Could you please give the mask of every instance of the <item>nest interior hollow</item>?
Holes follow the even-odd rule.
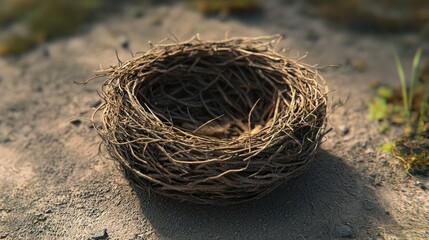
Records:
[[[119,162],[129,179],[139,186],[173,198],[197,203],[220,204],[238,203],[260,197],[301,173],[311,162],[326,131],[327,88],[323,79],[314,67],[301,63],[299,59],[289,59],[276,52],[271,44],[278,40],[278,35],[258,38],[237,38],[218,41],[204,41],[194,38],[186,42],[154,45],[149,51],[120,64],[100,71],[96,77],[106,77],[101,95],[104,101],[96,113],[101,111],[101,124],[97,129],[111,158]]]

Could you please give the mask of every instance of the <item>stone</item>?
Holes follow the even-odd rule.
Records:
[[[109,238],[109,236],[107,232],[107,229],[103,229],[103,234],[101,235],[97,235],[92,237],[91,239],[96,240],[104,240]]]
[[[348,226],[343,224],[336,224],[333,230],[334,235],[339,238],[354,238],[354,233],[351,227]]]
[[[420,187],[422,190],[427,190],[427,188],[424,183],[423,183],[419,181],[417,181],[416,184],[416,186]]]
[[[129,49],[129,46],[130,42],[128,37],[122,35],[122,36],[119,37],[120,44],[123,49]]]
[[[77,119],[70,121],[71,124],[77,127],[81,125],[81,120]]]
[[[340,125],[338,128],[339,132],[343,135],[347,135],[350,131],[350,128],[348,126],[344,125]]]

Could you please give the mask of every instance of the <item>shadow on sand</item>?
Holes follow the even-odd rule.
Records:
[[[397,226],[395,222],[377,201],[375,194],[370,188],[365,186],[359,175],[341,159],[322,149],[313,165],[305,173],[285,186],[278,189],[261,199],[242,204],[221,207],[215,206],[197,205],[179,202],[152,194],[149,199],[147,194],[131,184],[138,194],[141,204],[141,210],[156,230],[158,236],[162,239],[330,239],[335,237],[333,228],[341,224],[347,225],[352,228],[357,239],[368,239],[368,237],[375,237],[380,228],[384,226]]]

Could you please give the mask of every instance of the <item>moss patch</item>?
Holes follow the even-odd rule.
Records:
[[[392,152],[393,156],[398,159],[403,163],[406,170],[411,174],[424,174],[429,173],[429,73],[429,64],[421,69],[418,79],[418,82],[413,84],[414,90],[410,90],[410,86],[404,88],[394,88],[387,86],[381,86],[377,88],[377,94],[374,98],[368,105],[368,117],[382,122],[380,131],[384,133],[391,125],[399,126],[403,131],[402,135],[393,140],[392,142],[381,145],[379,149],[386,152]],[[412,93],[412,101],[408,102],[409,106],[404,106],[404,93]]]

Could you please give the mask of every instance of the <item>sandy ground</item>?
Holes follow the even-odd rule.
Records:
[[[369,83],[376,80],[386,83],[398,84],[390,44],[408,49],[405,60],[408,65],[413,51],[418,42],[414,35],[377,35],[361,34],[331,27],[319,19],[310,18],[301,14],[300,7],[273,0],[266,2],[262,13],[239,17],[206,17],[181,4],[138,9],[131,6],[102,21],[86,26],[85,31],[79,35],[51,42],[19,57],[0,58],[0,236],[9,239],[87,239],[101,234],[105,228],[111,239],[333,239],[348,235],[358,239],[429,239],[429,192],[415,185],[415,181],[407,176],[394,159],[377,151],[376,147],[389,139],[389,135],[379,135],[377,123],[366,120],[366,104],[374,94]],[[225,207],[203,206],[181,203],[137,190],[126,180],[114,162],[98,155],[100,139],[85,119],[69,122],[78,117],[88,118],[99,99],[96,90],[101,86],[101,81],[95,81],[85,86],[73,84],[92,76],[94,70],[117,63],[115,49],[122,60],[128,59],[131,53],[121,48],[122,39],[129,39],[131,51],[148,50],[148,41],[156,42],[172,34],[184,41],[199,32],[202,39],[223,39],[228,32],[230,36],[255,36],[280,33],[285,36],[280,45],[289,49],[287,55],[296,57],[310,52],[304,62],[321,65],[340,64],[344,67],[322,71],[330,87],[332,103],[348,99],[345,104],[331,113],[329,120],[334,129],[328,136],[311,168],[300,177],[262,199],[243,204]],[[368,64],[367,68],[354,67],[347,62],[358,58]],[[143,11],[143,17],[134,17],[137,11]],[[429,186],[428,180],[423,178],[422,182]]]

